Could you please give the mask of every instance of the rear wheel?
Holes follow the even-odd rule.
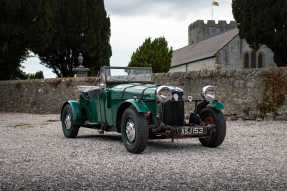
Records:
[[[148,133],[149,133],[147,125],[146,120],[143,114],[139,113],[134,109],[131,107],[127,109],[126,109],[122,116],[121,123],[121,128],[122,140],[127,150],[132,153],[137,154],[141,153],[145,150],[148,140]]]
[[[207,109],[203,109],[200,113],[201,120],[205,123],[209,125],[215,125],[215,131],[207,138],[200,138],[199,140],[203,146],[214,148],[220,146],[223,142],[225,138],[226,134],[226,124],[224,116],[222,112],[220,111],[215,110],[211,108],[205,108]]]
[[[73,138],[77,137],[79,129],[79,126],[76,126],[73,122],[73,114],[71,106],[68,104],[66,104],[63,109],[62,111],[61,118],[62,128],[64,136],[68,138]]]

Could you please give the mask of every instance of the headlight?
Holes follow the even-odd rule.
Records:
[[[157,97],[159,101],[159,102],[163,103],[171,100],[172,98],[172,93],[169,87],[165,86],[160,86],[157,90]]]
[[[202,91],[202,95],[204,98],[205,99],[208,101],[212,101],[215,100],[216,94],[216,87],[214,86],[205,86]]]

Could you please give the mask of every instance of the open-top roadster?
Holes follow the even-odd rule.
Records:
[[[62,129],[66,138],[76,138],[80,127],[98,129],[102,133],[105,131],[115,131],[121,134],[123,143],[128,151],[132,153],[140,153],[144,151],[149,139],[168,139],[194,137],[199,138],[201,144],[207,147],[216,147],[222,144],[225,138],[226,132],[226,125],[223,113],[224,105],[215,99],[215,87],[211,86],[207,86],[203,88],[200,100],[193,100],[191,96],[185,96],[183,90],[177,87],[157,85],[152,83],[152,70],[148,68],[103,67],[101,70],[101,81],[99,86],[86,86],[80,87],[80,96],[79,100],[69,101],[63,104],[61,115]],[[188,120],[185,116],[185,102],[195,103],[195,108],[194,112],[188,115]]]

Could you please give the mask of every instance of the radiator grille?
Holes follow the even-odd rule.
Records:
[[[167,125],[174,126],[183,126],[184,124],[184,102],[182,101],[177,101],[179,102],[174,101],[171,101],[161,104],[160,117],[163,122]]]

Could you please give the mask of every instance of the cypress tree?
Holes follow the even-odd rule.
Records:
[[[32,51],[39,55],[41,60],[47,67],[52,68],[57,75],[65,77],[73,75],[73,68],[79,65],[77,57],[81,52],[84,56],[84,66],[90,68],[93,75],[97,73],[102,65],[109,65],[109,60],[111,56],[111,48],[109,43],[110,37],[110,20],[106,13],[103,0],[41,0],[38,11],[39,19],[33,28],[36,28],[36,37],[31,46]]]
[[[109,65],[109,60],[111,56],[111,48],[109,43],[110,37],[110,20],[106,13],[103,0],[0,0],[0,80],[16,79],[17,75],[22,76],[20,69],[20,63],[26,58],[29,49],[35,53],[38,54],[43,64],[50,68],[60,77],[64,77],[73,76],[72,68],[79,65],[77,60],[79,53],[84,54],[84,66],[91,68],[91,74],[96,74],[102,65]]]
[[[19,69],[20,63],[25,57],[27,52],[26,50],[25,29],[22,23],[26,23],[24,14],[25,12],[25,3],[21,0],[0,0],[0,14],[1,12],[0,21],[0,80],[5,80],[14,79],[21,74]]]

